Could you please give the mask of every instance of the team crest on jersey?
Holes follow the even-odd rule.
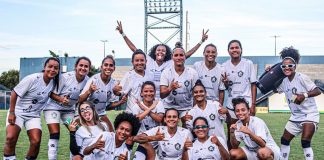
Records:
[[[241,77],[245,74],[244,73],[243,71],[239,71],[238,74],[239,77]]]
[[[212,150],[213,152],[215,148],[214,147],[214,146],[210,146],[209,145],[208,150],[212,152]]]
[[[57,113],[53,112],[51,114],[52,118],[56,118],[57,117]]]
[[[211,120],[215,120],[215,114],[210,114],[209,117]]]
[[[94,99],[93,102],[94,104],[98,104],[99,102],[99,100],[98,99]]]
[[[190,83],[187,79],[184,83],[185,86],[188,87]]]
[[[218,80],[217,79],[216,76],[212,76],[214,77],[211,77],[211,82],[214,83]]]
[[[173,90],[172,93],[175,97],[177,95],[177,91]]]
[[[35,104],[39,101],[37,99],[33,99],[32,102],[32,104]]]
[[[295,94],[297,93],[297,88],[293,87],[292,89],[292,93]]]
[[[176,150],[180,150],[181,146],[179,143],[176,143],[174,146]]]

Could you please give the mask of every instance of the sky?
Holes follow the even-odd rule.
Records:
[[[0,73],[12,69],[19,69],[20,57],[48,57],[51,50],[61,55],[67,53],[71,56],[88,56],[97,68],[103,57],[103,43],[99,40],[109,40],[106,44],[106,54],[110,54],[114,50],[117,58],[130,58],[132,53],[125,43],[120,34],[115,30],[118,20],[122,21],[125,34],[129,37],[138,48],[144,48],[144,0],[139,0],[45,0],[0,0]],[[230,0],[223,1],[208,0],[183,0],[184,20],[186,11],[188,11],[189,23],[189,47],[192,47],[200,41],[203,29],[209,29],[209,38],[203,45],[214,43],[218,49],[218,56],[228,56],[227,45],[230,40],[237,39],[242,42],[243,56],[274,56],[274,35],[280,36],[277,40],[277,54],[284,47],[293,46],[299,50],[302,55],[324,55],[324,1],[320,0]],[[203,48],[202,46],[193,56],[202,56]],[[154,44],[153,38],[149,38],[150,42]],[[156,34],[163,35],[164,30]],[[173,49],[174,44],[168,44]],[[148,49],[153,45],[149,44]]]

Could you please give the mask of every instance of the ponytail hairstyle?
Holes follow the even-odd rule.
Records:
[[[184,51],[182,43],[179,41],[180,42],[176,42],[175,47],[172,52],[173,54],[175,50],[178,49],[182,49],[185,54],[185,51]]]
[[[61,68],[60,60],[58,58],[54,57],[51,57],[47,58],[45,62],[44,63],[43,69],[44,67],[45,68],[46,66],[49,62],[51,60],[58,62],[59,66],[58,74],[55,76],[53,80],[54,84],[53,89],[57,88],[56,89],[56,91],[58,91],[59,85],[59,79]],[[46,71],[44,69],[42,71],[42,72]]]
[[[200,79],[198,79],[192,89],[192,91],[193,91],[195,87],[200,86],[202,86],[205,92],[206,92],[206,88],[205,87]]]
[[[300,56],[299,51],[292,46],[288,47],[283,48],[283,50],[278,54],[280,54],[280,58],[283,60],[287,59],[291,59],[295,64],[299,64],[300,58]]]

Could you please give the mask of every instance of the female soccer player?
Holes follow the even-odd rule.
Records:
[[[171,59],[171,50],[169,46],[165,44],[155,44],[150,50],[148,54],[147,59],[146,69],[151,72],[154,76],[153,82],[155,83],[157,90],[157,92],[156,97],[159,98],[160,96],[160,79],[162,71],[167,69],[171,67],[173,63]],[[122,23],[119,21],[117,21],[117,25],[118,24],[116,28],[123,37],[126,43],[130,49],[134,52],[137,48],[129,39],[125,34],[122,27]],[[203,31],[201,41],[194,47],[185,54],[185,57],[188,58],[194,53],[195,53],[202,44],[204,41],[208,39],[208,34],[207,36],[208,30],[205,33],[203,29]]]
[[[51,99],[48,102],[44,110],[44,114],[45,120],[47,124],[50,136],[48,143],[48,160],[57,160],[57,155],[58,145],[60,134],[60,120],[64,122],[69,119],[74,119],[75,111],[75,105],[78,101],[80,93],[85,85],[88,79],[87,75],[91,66],[91,62],[89,58],[85,57],[81,57],[76,60],[75,66],[75,71],[68,72],[63,74],[60,78],[60,85],[57,91],[55,89],[50,95]]]
[[[183,154],[185,151],[185,147],[188,148],[188,146],[192,145],[192,136],[189,130],[186,129],[181,127],[177,126],[180,119],[179,114],[177,110],[173,108],[166,109],[166,110],[164,118],[164,122],[167,126],[158,126],[151,129],[141,134],[134,137],[134,141],[142,143],[145,142],[158,141],[158,146],[157,153],[158,159],[162,160],[165,159],[181,159]]]
[[[223,63],[224,73],[222,76],[222,80],[226,87],[228,91],[227,105],[226,108],[228,109],[227,116],[227,120],[228,136],[230,135],[229,131],[230,125],[235,123],[237,120],[232,103],[232,99],[238,97],[244,97],[247,101],[249,105],[251,114],[255,116],[256,94],[256,75],[254,67],[253,62],[247,59],[241,57],[242,55],[242,46],[240,41],[236,40],[231,40],[228,45],[228,52],[231,57],[232,58]],[[228,146],[230,150],[231,148],[230,144],[228,140]]]
[[[319,89],[309,77],[296,71],[296,67],[300,60],[300,56],[298,51],[292,47],[284,48],[281,52],[282,64],[281,66],[282,70],[286,76],[281,84],[277,89],[278,92],[284,92],[291,112],[291,116],[285,127],[284,133],[281,138],[281,153],[284,158],[287,159],[289,158],[290,146],[290,142],[293,138],[301,133],[301,143],[303,148],[305,159],[308,160],[314,159],[313,151],[311,147],[311,140],[316,130],[320,117],[318,109],[316,105],[314,97],[319,95],[322,93]]]
[[[188,154],[188,159],[191,160],[216,159],[229,160],[229,154],[226,145],[226,141],[221,137],[214,135],[210,136],[209,133],[210,126],[207,124],[209,124],[207,119],[203,117],[196,117],[198,118],[194,119],[193,125],[193,129],[194,135],[198,138],[194,141],[193,145],[184,155]]]
[[[270,159],[279,160],[280,156],[280,150],[273,139],[267,126],[263,120],[250,114],[250,110],[248,102],[243,98],[234,98],[232,101],[238,121],[230,126],[230,141],[233,148],[230,151],[230,157],[235,160],[242,159],[255,160],[259,159],[266,160]],[[242,140],[244,142],[244,146],[240,147],[238,146]]]
[[[141,96],[143,100],[134,106],[132,112],[134,114],[138,117],[141,122],[141,126],[138,134],[141,134],[150,129],[158,126],[162,123],[164,115],[165,110],[164,109],[163,102],[159,100],[155,100],[155,96],[156,92],[155,85],[154,83],[150,81],[146,81],[142,86],[141,91]],[[145,152],[143,154],[144,149],[140,146],[135,153],[136,160],[137,159],[146,159]],[[157,142],[151,142],[151,143],[155,149],[157,146]]]
[[[184,125],[185,119],[183,118],[188,110],[192,108],[193,104],[193,99],[191,90],[195,84],[198,79],[198,74],[194,69],[185,66],[185,52],[179,43],[173,51],[172,58],[174,62],[174,66],[168,69],[163,71],[161,76],[160,87],[161,98],[162,98],[164,102],[165,108],[173,108],[177,109],[180,113],[180,117]]]
[[[221,106],[219,102],[215,101],[207,100],[206,97],[207,92],[204,86],[200,80],[198,80],[195,85],[192,92],[195,103],[195,105],[185,116],[187,129],[194,130],[194,127],[193,120],[199,117],[203,117],[207,119],[209,124],[208,135],[215,135],[219,137],[222,137],[223,140],[226,140],[226,138],[224,130],[224,124],[223,124],[225,117],[225,115],[220,114],[221,110],[227,110]],[[227,145],[223,147],[227,147]]]
[[[146,56],[144,52],[142,50],[138,49],[133,53],[132,58],[133,69],[125,74],[120,83],[116,85],[113,89],[115,95],[122,96],[128,96],[127,103],[126,111],[128,112],[132,112],[133,108],[137,103],[137,102],[141,100],[141,88],[144,82],[147,81],[153,81],[153,79],[154,75],[152,73],[145,70],[146,66]]]
[[[100,117],[100,119],[107,123],[108,127],[109,127],[109,131],[113,131],[113,127],[105,112],[107,104],[105,103],[109,102],[110,107],[115,107],[120,105],[126,102],[126,96],[122,96],[122,98],[119,102],[118,96],[117,98],[113,93],[112,89],[117,83],[112,77],[112,75],[115,70],[115,61],[113,57],[109,55],[102,60],[101,68],[101,72],[94,75],[88,80],[80,95],[79,103],[80,102],[82,102],[86,100],[93,102],[95,105],[96,110]]]
[[[221,102],[219,103],[223,105],[224,97],[224,90],[226,89],[223,82],[221,80],[221,74],[223,73],[223,69],[220,64],[219,64],[215,61],[217,56],[217,49],[215,45],[213,44],[209,44],[205,46],[203,54],[204,54],[204,61],[201,61],[194,63],[193,67],[197,72],[199,76],[200,81],[201,80],[207,91],[207,100],[211,100]]]
[[[46,60],[44,64],[44,68],[43,73],[36,73],[29,75],[22,80],[13,90],[11,94],[10,103],[10,108],[8,112],[6,126],[6,141],[4,147],[4,155],[3,159],[10,160],[16,159],[15,152],[16,144],[22,127],[26,128],[30,143],[29,150],[26,156],[26,160],[35,160],[38,156],[42,133],[41,128],[41,117],[40,119],[41,111],[44,109],[45,105],[49,98],[50,93],[56,88],[60,87],[59,82],[60,63],[57,58],[51,57]]]

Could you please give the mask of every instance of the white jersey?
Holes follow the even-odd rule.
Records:
[[[278,147],[271,135],[269,130],[267,126],[263,120],[257,117],[251,116],[250,115],[250,119],[248,123],[248,129],[252,131],[255,135],[261,138],[266,142],[266,146],[270,146],[270,148],[274,148],[274,147],[278,148]],[[239,131],[240,127],[244,126],[243,125],[242,121],[239,120],[236,122],[237,128],[234,133],[237,141],[243,141],[245,145],[246,148],[251,151],[257,151],[260,147],[257,143],[252,140],[249,135],[245,134],[244,133]]]
[[[49,95],[53,89],[54,85],[53,79],[46,85],[43,78],[43,73],[35,73],[30,75],[29,75],[24,78],[23,79],[13,90],[17,93],[18,97],[16,103],[15,110],[15,114],[27,118],[39,118],[42,110],[44,109],[45,105],[49,98]]]
[[[205,160],[209,159],[220,160],[222,159],[219,149],[217,145],[211,142],[211,140],[212,136],[210,136],[207,141],[203,142],[203,143],[196,139],[194,143],[193,142],[193,146],[188,152],[189,160]],[[223,137],[217,137],[217,138],[224,148],[228,151],[226,143],[224,139],[221,138]]]
[[[146,71],[147,71],[151,72],[154,76],[153,81],[155,85],[156,89],[156,98],[160,98],[160,80],[162,72],[167,69],[174,65],[172,60],[169,60],[165,62],[159,66],[154,59],[152,59],[149,55],[147,56]]]
[[[249,103],[250,106],[252,102],[251,83],[255,83],[257,79],[256,80],[256,75],[254,67],[253,62],[247,59],[241,57],[241,61],[236,66],[232,64],[231,60],[230,59],[223,63],[224,71],[227,75],[228,80],[229,80],[227,108],[233,110],[234,108],[232,104],[232,99],[238,97],[242,97],[246,99]]]
[[[59,111],[63,110],[67,110],[71,111],[72,109],[74,112],[75,108],[75,104],[78,102],[79,96],[85,85],[89,77],[87,76],[85,77],[83,81],[79,83],[76,78],[76,74],[75,71],[70,71],[72,72],[68,72],[61,75],[60,80],[58,91],[56,89],[52,91],[59,96],[63,97],[64,96],[68,96],[69,100],[69,104],[67,105],[65,105],[61,104],[54,100],[50,98],[48,102],[47,101],[47,105],[44,110],[59,110]]]
[[[141,101],[141,96],[140,96],[142,84],[147,81],[152,81],[153,83],[153,74],[149,72],[145,72],[145,75],[143,76],[140,75],[135,72],[135,70],[133,70],[126,72],[126,73],[120,83],[120,84],[122,87],[122,91],[120,91],[124,94],[127,94],[128,92],[128,97],[126,111],[130,111],[132,110],[131,107],[133,107],[136,103],[137,100]]]
[[[207,104],[205,109],[203,110],[196,105],[187,113],[193,117],[193,119],[186,122],[186,126],[191,130],[193,129],[193,121],[198,117],[203,117],[207,119],[209,126],[209,130],[208,135],[211,136],[215,135],[218,136],[222,137],[225,141],[226,139],[226,138],[224,130],[224,116],[226,115],[220,115],[218,112],[219,108],[220,110],[220,105],[217,101],[213,101],[207,100]]]
[[[82,94],[89,90],[91,83],[92,83],[97,86],[97,90],[91,94],[88,98],[88,100],[94,103],[97,112],[101,117],[101,115],[105,115],[105,111],[107,104],[117,101],[118,101],[118,97],[113,94],[113,88],[116,84],[117,83],[112,77],[110,80],[106,85],[102,80],[100,74],[102,73],[98,73],[89,78],[89,79],[84,87],[84,88],[81,93]]]
[[[104,132],[97,136],[97,137],[91,144],[97,143],[96,142],[97,140],[101,134],[103,135],[102,140],[106,141],[105,142],[105,146],[103,150],[101,150],[97,149],[93,150],[93,154],[91,154],[91,160],[117,160],[121,153],[122,154],[126,154],[127,151],[128,155],[128,160],[130,160],[132,151],[129,149],[125,143],[125,142],[120,146],[117,149],[115,139],[115,133],[111,132]]]
[[[157,126],[161,125],[161,124],[153,120],[151,116],[147,115],[142,121],[141,119],[141,126],[138,132],[139,134],[144,132],[148,130]],[[162,113],[163,115],[165,111],[162,101],[159,101],[155,108],[150,112],[160,114]],[[132,110],[127,112],[134,114],[135,115],[137,115],[141,113],[145,111],[143,110],[136,104],[136,105],[131,108]],[[141,104],[145,106],[143,103]]]
[[[160,132],[163,133],[164,133],[166,141],[158,141],[158,148],[157,155],[160,160],[177,160],[181,159],[183,152],[185,140],[188,138],[192,140],[192,136],[189,130],[186,129],[181,127],[178,127],[176,133],[171,137],[167,130],[167,127],[165,126],[159,126],[154,128],[153,128],[145,132],[144,133],[149,136],[154,136],[160,127]]]
[[[75,136],[77,145],[81,147],[80,152],[81,155],[83,155],[84,149],[92,144],[92,142],[96,141],[101,134],[106,131],[108,131],[108,129],[105,123],[101,122],[105,129],[105,131],[101,130],[97,125],[93,126],[88,126],[89,130],[89,131],[87,130],[85,126],[82,126],[76,131]],[[88,156],[91,157],[91,155]],[[85,157],[87,157],[86,155]]]
[[[224,84],[221,80],[221,74],[223,73],[223,69],[220,64],[216,64],[216,66],[212,69],[211,70],[207,68],[204,61],[201,61],[194,63],[193,67],[197,72],[199,76],[199,78],[205,87],[205,88],[207,92],[207,97],[206,97],[208,100],[219,101],[219,90],[224,90],[226,89]]]
[[[160,85],[163,86],[170,86],[172,81],[177,82],[180,86],[181,87],[175,90],[174,90],[165,98],[163,100],[166,109],[167,108],[174,108],[178,110],[188,110],[192,108],[193,102],[192,89],[198,79],[198,73],[193,69],[189,67],[185,67],[184,72],[180,75],[176,72],[174,67],[171,68],[163,71],[161,77]]]
[[[300,105],[293,103],[292,97],[296,94],[300,94],[307,93],[317,87],[311,79],[307,76],[303,74],[296,72],[294,77],[292,81],[290,81],[287,76],[278,88],[277,89],[279,93],[284,92],[285,94],[288,105],[291,111],[291,115],[290,120],[293,121],[299,122],[306,121],[311,121],[319,123],[319,113],[314,97],[305,98],[305,99]]]

